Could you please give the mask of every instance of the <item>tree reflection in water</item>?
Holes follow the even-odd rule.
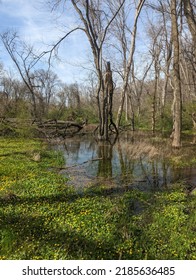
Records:
[[[184,179],[188,180],[189,178],[195,171],[190,168],[189,172],[178,168],[167,159],[167,150],[166,143],[153,143],[149,137],[140,136],[136,135],[124,134],[124,136],[117,140],[114,146],[107,142],[96,143],[96,141],[90,136],[76,137],[65,140],[65,145],[59,146],[56,148],[64,151],[66,166],[74,166],[73,168],[69,168],[66,172],[72,180],[73,177],[74,179],[71,184],[84,187],[91,185],[102,184],[114,185],[119,188],[136,188],[145,191],[151,190],[154,191],[164,187],[169,187],[170,183],[171,183]]]
[[[98,149],[97,153],[99,158],[101,158],[98,163],[97,177],[112,178],[112,165],[113,149],[113,145],[112,145],[107,142],[102,142],[98,145]]]

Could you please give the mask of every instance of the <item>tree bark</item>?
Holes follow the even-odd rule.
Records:
[[[177,15],[176,6],[177,8],[176,0],[171,0],[171,13],[172,29],[172,33],[173,55],[173,65],[174,89],[173,110],[173,122],[172,143],[172,147],[179,148],[181,145],[181,137],[182,117],[182,99],[181,88],[180,67],[180,61],[179,40],[179,35],[178,28]]]
[[[193,7],[190,0],[183,0],[184,9],[184,13],[186,17],[189,28],[190,31],[192,36],[193,42],[194,51],[194,55],[196,55],[196,20],[194,12]]]

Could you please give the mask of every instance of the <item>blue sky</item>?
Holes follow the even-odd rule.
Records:
[[[59,22],[58,14],[51,14],[48,7],[44,7],[40,0],[26,1],[28,0],[1,0],[0,9],[0,31],[1,33],[10,29],[17,31],[22,39],[33,45],[41,52],[47,49],[47,45],[58,41],[58,39],[71,29],[76,26],[71,15],[65,14],[63,18],[63,22]],[[85,37],[78,30],[76,33],[72,33],[61,46],[59,50],[59,55],[62,60],[56,63],[53,70],[58,74],[59,78],[65,82],[69,83],[79,81],[85,77],[79,66],[82,63],[87,63],[84,65],[88,66],[87,59],[87,51],[88,49]],[[0,45],[0,60],[4,65],[6,69],[9,68],[13,69],[13,64],[6,53],[6,52],[1,42]],[[83,51],[84,45],[85,47],[85,51]]]
[[[45,0],[0,0],[0,33],[12,29],[18,32],[21,38],[38,49],[38,53],[45,51],[49,45],[56,42],[69,31],[78,26],[74,15],[69,8],[69,4],[66,8],[67,10],[51,13],[49,8],[46,4],[44,5]],[[88,78],[87,73],[80,65],[92,69],[92,64],[88,61],[92,60],[92,56],[87,38],[85,36],[81,31],[76,31],[69,36],[61,45],[59,49],[59,56],[61,60],[52,65],[54,66],[53,70],[63,82],[67,83],[82,82]],[[145,16],[143,16],[144,23],[140,20],[137,37],[138,38],[137,51],[134,56],[141,66],[142,58],[146,60],[145,55],[146,48],[145,41],[145,32],[141,30],[145,28]],[[0,62],[3,62],[5,68],[8,70],[14,71],[13,63],[8,56],[1,42],[0,43]],[[153,17],[153,11],[150,16]]]

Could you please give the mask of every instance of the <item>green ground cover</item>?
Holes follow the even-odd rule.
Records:
[[[76,192],[72,187],[66,185],[67,179],[56,172],[54,167],[62,166],[64,160],[61,154],[48,149],[47,145],[37,140],[0,138],[0,259],[196,259],[196,238],[195,234],[196,228],[196,199],[194,195],[188,195],[183,184],[175,184],[163,192],[149,193],[132,190],[111,192],[108,186],[90,187],[80,193]],[[139,204],[140,211],[134,211]],[[41,157],[36,159],[37,154]]]

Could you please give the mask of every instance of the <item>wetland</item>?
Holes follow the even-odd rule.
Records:
[[[38,139],[10,138],[0,137],[1,157],[0,167],[1,172],[0,203],[0,259],[196,259],[195,244],[196,218],[195,175],[196,165],[194,136],[185,136],[182,149],[172,150],[169,139],[159,135],[153,136],[147,133],[138,133],[126,132],[112,145],[96,142],[91,135],[81,135],[48,144]]]

